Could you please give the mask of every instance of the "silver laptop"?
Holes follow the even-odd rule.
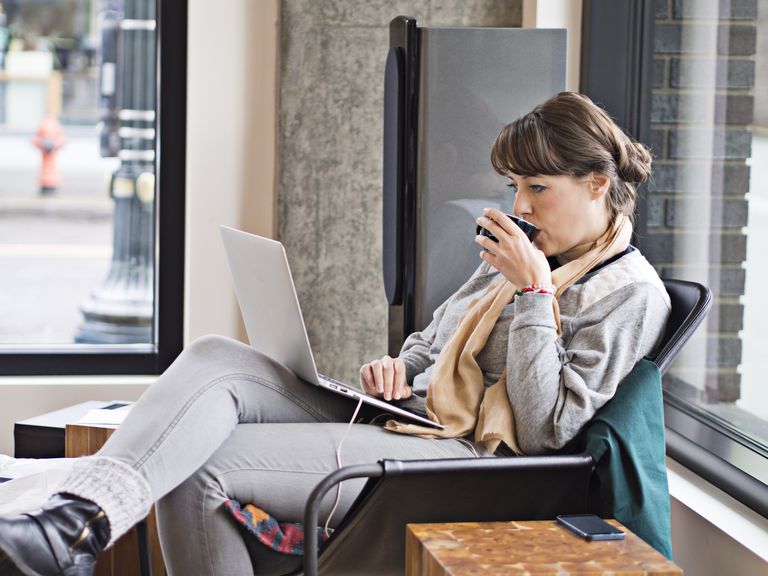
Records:
[[[304,380],[333,392],[371,405],[391,414],[425,425],[438,428],[444,427],[419,414],[366,394],[359,389],[319,374],[318,375],[284,248],[280,242],[224,226],[220,227],[237,296],[250,344],[255,348],[283,364]]]

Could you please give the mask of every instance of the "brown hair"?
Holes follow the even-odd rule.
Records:
[[[593,172],[606,175],[611,181],[606,200],[612,222],[621,213],[633,219],[636,196],[636,186],[650,178],[652,158],[647,148],[623,132],[607,114],[586,96],[571,92],[561,92],[532,111],[504,127],[495,139],[491,154],[492,165],[499,174],[506,175],[510,172],[524,176],[545,175],[568,175],[579,178]]]

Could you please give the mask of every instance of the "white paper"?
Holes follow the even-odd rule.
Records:
[[[121,424],[133,405],[130,404],[116,409],[91,409],[79,420],[75,423],[80,424],[108,426],[112,426],[116,427]]]
[[[49,497],[68,474],[75,459],[17,459],[4,455],[0,455],[0,476],[14,479],[0,484],[0,516],[9,516],[32,510],[40,506]]]

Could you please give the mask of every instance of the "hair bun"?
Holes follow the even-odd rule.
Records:
[[[626,139],[623,143],[624,153],[618,155],[617,162],[618,173],[621,179],[627,182],[637,184],[642,183],[648,180],[651,174],[652,157],[647,147],[639,142]]]

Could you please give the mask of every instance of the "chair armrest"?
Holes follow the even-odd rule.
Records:
[[[317,572],[318,550],[318,540],[316,527],[318,526],[319,510],[322,500],[329,490],[342,481],[354,478],[376,478],[384,475],[384,465],[380,462],[373,464],[356,465],[344,467],[329,474],[315,487],[308,498],[305,508],[304,576],[316,576]]]
[[[557,513],[586,513],[588,488],[594,464],[589,454],[568,455],[408,460],[383,460],[375,464],[349,466],[333,472],[324,478],[310,494],[305,510],[304,575],[316,576],[321,564],[323,573],[336,574],[356,573],[358,566],[354,553],[361,551],[373,532],[393,545],[385,551],[370,551],[366,558],[371,569],[382,562],[399,565],[404,555],[404,529],[406,524],[427,522],[553,519]],[[347,479],[365,477],[369,480],[326,544],[319,559],[317,530],[319,506],[323,498],[337,483]],[[385,558],[376,558],[377,554],[384,554]]]

